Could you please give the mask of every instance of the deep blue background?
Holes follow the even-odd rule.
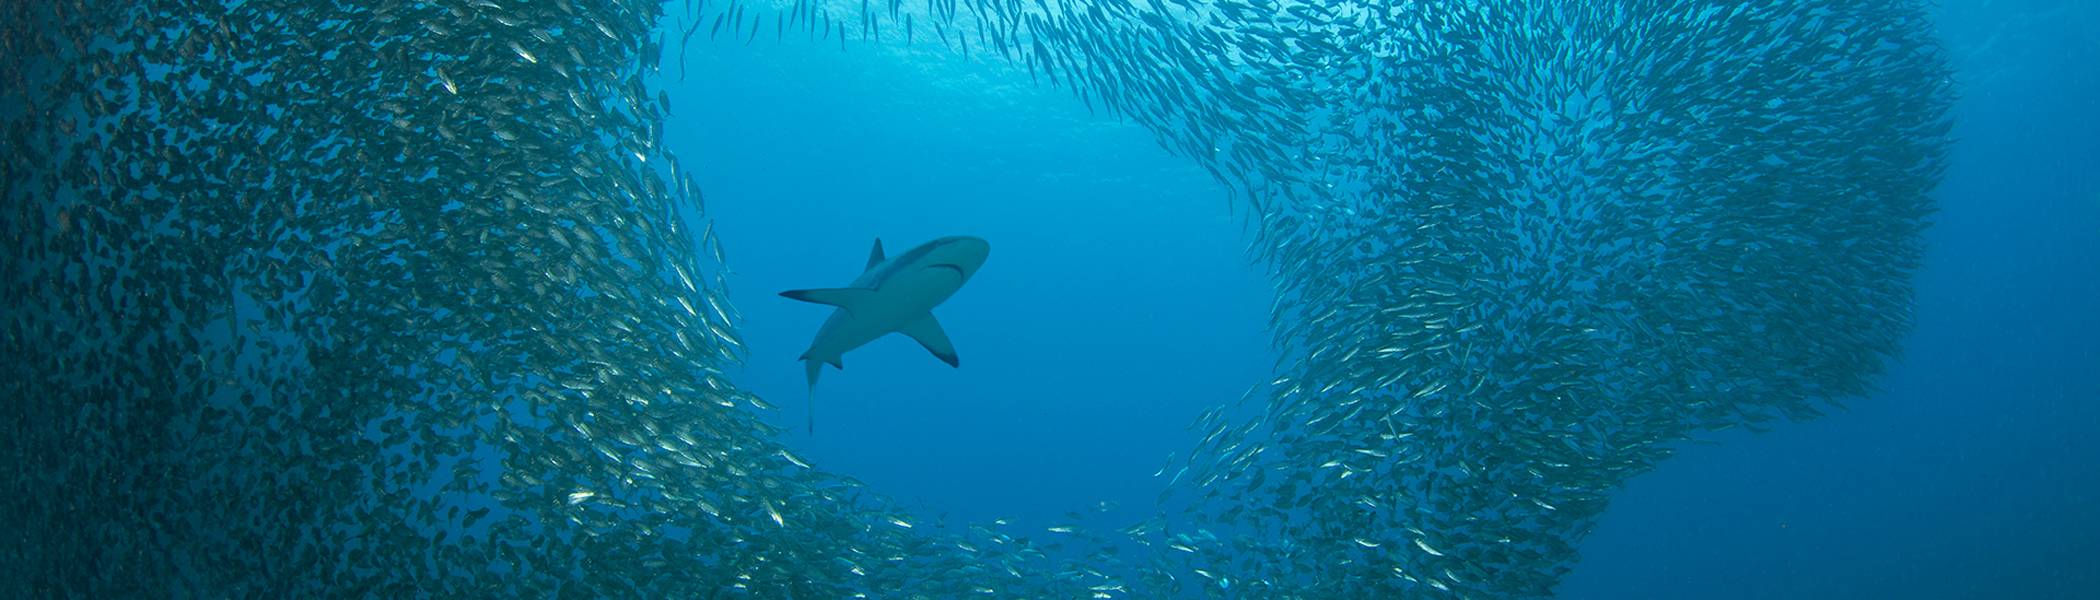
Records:
[[[1202,408],[1243,393],[1267,374],[1267,281],[1244,258],[1245,243],[1223,189],[1192,163],[1167,155],[1137,126],[1088,116],[1081,104],[1002,65],[975,65],[938,51],[898,51],[862,44],[842,53],[835,44],[700,45],[688,66],[697,76],[671,92],[681,100],[666,137],[694,168],[736,274],[730,288],[752,356],[736,380],[780,407],[771,420],[792,430],[790,442],[818,467],[858,478],[926,511],[980,522],[1007,516],[1038,527],[1104,501],[1118,502],[1125,525],[1148,509],[1160,486],[1149,479],[1170,452],[1186,451],[1198,438],[1184,429]],[[936,236],[981,235],[993,245],[988,263],[956,296],[935,310],[961,355],[961,369],[950,368],[906,338],[892,335],[844,356],[845,371],[826,369],[817,390],[816,434],[803,436],[804,374],[797,359],[831,308],[776,297],[784,289],[844,286],[859,274],[875,236],[895,255]]]
[[[793,430],[790,442],[821,468],[852,476],[932,514],[1044,524],[1100,501],[1120,501],[1119,519],[1142,516],[1162,482],[1149,477],[1170,452],[1186,452],[1195,437],[1183,427],[1204,407],[1235,398],[1268,375],[1266,279],[1242,258],[1246,239],[1219,186],[1188,162],[1164,154],[1141,128],[1090,114],[1062,91],[1029,86],[1025,73],[928,49],[771,42],[695,46],[686,83],[674,83],[670,143],[696,170],[736,274],[731,285],[752,359],[736,379],[780,407],[769,419]],[[2100,334],[2100,3],[1948,1],[1942,27],[1959,71],[1958,141],[1918,290],[1918,328],[1878,394],[1818,420],[1693,445],[1619,494],[1560,590],[1569,598],[2056,598],[2100,596]],[[982,235],[994,244],[989,264],[937,313],[957,345],[964,367],[952,370],[904,338],[884,339],[852,354],[818,386],[816,436],[799,433],[805,386],[795,359],[829,309],[774,297],[782,289],[841,286],[857,275],[872,238],[881,236],[894,254],[935,236]]]

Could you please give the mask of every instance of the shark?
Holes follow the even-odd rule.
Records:
[[[862,274],[845,287],[789,290],[779,294],[786,298],[836,307],[832,314],[822,323],[809,347],[798,359],[804,362],[810,398],[805,428],[813,434],[814,390],[824,364],[843,370],[842,355],[891,333],[901,333],[914,340],[940,360],[955,368],[961,364],[953,344],[930,310],[952,297],[984,264],[991,248],[986,240],[970,236],[950,236],[929,241],[895,257],[886,257],[881,240],[876,238]]]

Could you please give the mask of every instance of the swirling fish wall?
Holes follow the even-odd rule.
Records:
[[[898,597],[1515,597],[1548,595],[1614,488],[1701,430],[1811,417],[1825,405],[1864,394],[1909,327],[1910,283],[1947,142],[1948,76],[1921,1],[1273,2],[886,1],[875,5],[454,0],[424,3],[73,1],[0,7],[0,118],[5,124],[1,343],[9,411],[0,546],[9,595],[318,595]],[[1079,530],[1053,541],[987,524],[930,528],[871,489],[807,467],[747,408],[764,404],[722,376],[741,351],[718,248],[689,172],[661,143],[666,98],[653,91],[667,9],[686,43],[929,43],[1004,62],[1144,126],[1243,196],[1276,284],[1277,378],[1255,406],[1214,410],[1155,519],[1117,531]]]

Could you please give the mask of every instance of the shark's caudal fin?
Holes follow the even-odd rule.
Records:
[[[814,408],[814,388],[819,378],[823,362],[817,360],[809,359],[804,359],[806,376],[808,384],[808,396],[806,404],[806,433],[813,434]]]

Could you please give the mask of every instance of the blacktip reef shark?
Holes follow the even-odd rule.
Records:
[[[844,288],[790,290],[779,294],[787,298],[838,307],[820,327],[809,349],[798,358],[804,362],[810,394],[806,428],[813,433],[814,388],[824,363],[843,370],[841,355],[892,332],[904,333],[950,366],[959,367],[959,358],[949,338],[930,311],[953,295],[985,263],[990,245],[980,237],[952,236],[929,241],[894,258],[886,258],[879,238],[875,242],[863,273]]]

